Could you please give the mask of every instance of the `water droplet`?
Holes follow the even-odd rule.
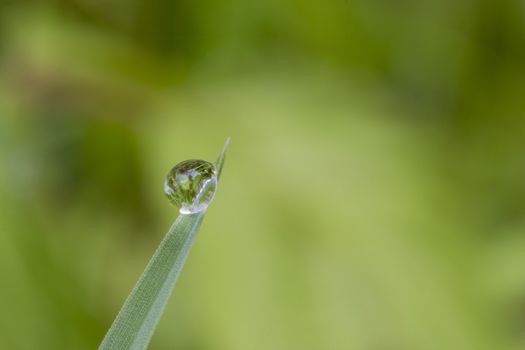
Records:
[[[213,164],[202,160],[186,160],[174,166],[168,174],[164,183],[164,192],[172,203],[179,208],[180,214],[190,214],[200,212],[206,209],[213,198],[217,187],[217,170]]]

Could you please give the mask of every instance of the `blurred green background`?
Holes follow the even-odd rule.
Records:
[[[44,0],[0,2],[0,349],[95,349],[146,263],[177,214],[161,192],[164,176],[175,163],[190,158],[213,160],[227,136],[233,137],[221,183],[150,349],[226,350],[443,350],[524,349],[525,338],[525,4],[511,0],[328,0],[195,1],[183,0]]]

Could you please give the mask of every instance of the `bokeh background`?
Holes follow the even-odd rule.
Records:
[[[95,349],[177,212],[161,193],[164,176],[175,163],[189,158],[214,159],[227,136],[233,137],[221,184],[150,348],[196,350],[444,350],[524,349],[525,341],[525,6],[522,1],[504,0],[327,0],[196,1],[182,0],[44,0],[0,2],[0,349]]]

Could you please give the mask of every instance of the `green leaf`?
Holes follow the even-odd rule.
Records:
[[[184,215],[179,215],[152,257],[145,270],[132,290],[101,344],[98,350],[122,350],[126,349],[141,350],[146,349],[185,262],[204,215],[205,211],[199,213]],[[217,170],[219,175],[224,162],[224,153],[229,141],[229,137],[216,161]]]
[[[215,162],[215,166],[217,170],[217,176],[219,180],[220,178],[224,164],[226,155],[226,150],[230,143],[230,137],[228,137],[223,146]]]

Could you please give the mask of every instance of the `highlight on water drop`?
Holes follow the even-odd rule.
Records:
[[[192,214],[204,211],[212,200],[216,191],[218,178],[217,170],[214,164],[203,160],[195,160],[186,160],[174,166],[169,172],[164,183],[164,191],[171,203],[178,207],[181,214]]]

